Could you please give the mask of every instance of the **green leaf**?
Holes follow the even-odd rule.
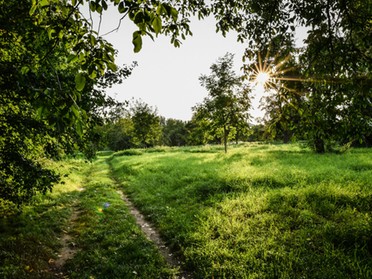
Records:
[[[73,63],[77,61],[79,57],[78,56],[74,54],[70,54],[67,59],[68,64],[69,63]]]
[[[43,116],[46,110],[47,109],[43,106],[41,107],[39,107],[36,111],[36,116],[38,120],[43,119]]]
[[[76,90],[81,91],[84,89],[86,81],[86,79],[82,73],[78,73],[75,77],[75,84]]]
[[[102,10],[103,10],[101,5],[97,4],[96,5],[96,9],[99,14],[102,14]]]
[[[167,11],[165,7],[161,4],[159,4],[159,6],[157,8],[156,12],[158,15],[162,15],[167,14]]]
[[[89,3],[90,10],[93,12],[97,11],[96,10],[96,3],[92,1]]]
[[[41,0],[39,3],[40,6],[42,7],[50,5],[49,0]]]
[[[178,12],[175,8],[171,7],[170,11],[171,15],[172,16],[174,21],[177,21],[178,17]]]
[[[177,21],[178,17],[178,11],[174,8],[168,4],[165,4],[164,2],[163,6],[166,11],[166,13],[170,18],[170,15],[173,19],[173,21]]]
[[[114,63],[109,62],[108,64],[107,62],[107,66],[111,71],[116,72],[117,70],[117,65]]]
[[[28,73],[30,70],[31,69],[27,66],[23,66],[21,69],[21,73],[24,75]]]
[[[79,119],[80,117],[79,110],[76,104],[73,104],[70,108],[70,110],[74,116],[75,118]]]
[[[155,16],[152,22],[152,27],[153,27],[156,34],[160,33],[162,29],[162,21],[160,17],[159,16]]]
[[[81,119],[80,110],[80,108],[75,104],[74,104],[70,107],[71,111],[75,117],[77,119]]]
[[[134,52],[137,53],[141,50],[142,46],[142,39],[141,35],[139,31],[135,31],[133,34],[133,37],[132,42],[134,46]]]
[[[31,8],[29,12],[29,15],[32,16],[35,12],[37,8],[37,5],[35,0],[31,1],[33,2]]]
[[[81,137],[83,136],[83,125],[82,121],[77,121],[76,124],[76,130],[77,134]]]
[[[102,0],[102,8],[105,10],[109,9],[108,8],[108,6],[105,0]]]
[[[91,73],[89,75],[89,76],[91,79],[95,79],[97,76],[97,72],[95,70],[91,71]]]
[[[119,7],[118,5],[118,9],[119,13],[125,13],[128,9],[129,8],[124,6],[124,2],[120,2]]]
[[[57,32],[53,29],[48,29],[48,35],[49,39],[52,39],[53,35],[53,33],[55,33]]]
[[[96,38],[92,35],[90,33],[89,37],[91,45],[94,46],[96,45]]]
[[[135,24],[143,23],[144,21],[144,13],[140,10],[135,14],[134,19],[135,20],[133,20]]]

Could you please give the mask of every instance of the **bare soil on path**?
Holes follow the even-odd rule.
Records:
[[[116,190],[128,208],[131,214],[135,219],[137,224],[140,228],[148,240],[155,244],[161,254],[170,267],[171,267],[178,271],[179,275],[174,279],[192,279],[191,274],[181,269],[181,260],[175,256],[167,245],[162,239],[159,232],[157,230],[151,223],[146,220],[145,216],[141,213],[121,190]],[[78,221],[79,215],[81,213],[76,204],[74,204],[72,213],[67,223],[68,224],[64,230],[60,240],[62,247],[58,254],[58,258],[55,260],[49,259],[50,268],[50,272],[53,273],[56,278],[69,278],[64,271],[64,266],[67,261],[73,259],[75,255],[79,250],[74,241],[74,236],[72,235],[73,229]],[[114,177],[110,177],[116,185],[120,186],[120,184]],[[81,188],[80,192],[85,189]]]
[[[63,232],[62,237],[61,235],[60,242],[62,247],[58,254],[58,258],[55,260],[48,260],[51,267],[50,270],[57,278],[68,278],[68,276],[64,273],[63,268],[68,259],[69,260],[72,259],[79,250],[76,245],[74,241],[74,237],[72,235],[72,229],[75,225],[79,217],[80,212],[75,204],[74,204],[72,213],[68,221],[68,225]]]
[[[181,261],[172,253],[170,249],[162,239],[159,233],[154,226],[145,219],[144,215],[140,213],[140,212],[133,204],[129,199],[122,191],[118,190],[118,193],[126,204],[131,214],[135,219],[137,224],[148,239],[156,245],[159,251],[166,261],[170,266],[179,270],[180,272],[178,279],[190,279],[192,278],[190,274],[186,272],[181,270]]]

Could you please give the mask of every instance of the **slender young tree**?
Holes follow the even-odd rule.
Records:
[[[227,152],[227,146],[228,138],[232,128],[241,128],[241,126],[247,126],[249,118],[248,110],[251,104],[249,95],[250,89],[243,82],[242,77],[237,76],[233,69],[233,54],[228,53],[223,57],[218,59],[218,61],[210,67],[212,73],[208,76],[203,74],[200,78],[201,85],[205,87],[208,92],[208,96],[204,99],[203,103],[199,104],[193,108],[194,111],[199,113],[199,116],[210,121],[210,127],[215,130],[219,128],[223,129],[223,134],[222,138],[224,146],[225,152]]]

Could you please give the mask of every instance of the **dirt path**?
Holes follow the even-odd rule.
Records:
[[[166,244],[161,238],[159,233],[153,225],[148,222],[145,218],[122,191],[119,190],[117,191],[128,207],[132,215],[135,219],[137,224],[141,229],[143,233],[144,233],[148,240],[152,241],[157,247],[159,251],[164,258],[170,266],[179,270],[180,272],[179,279],[192,279],[191,275],[186,272],[181,270],[180,267],[181,263],[180,260],[173,255],[170,249]]]
[[[129,199],[121,190],[116,190],[128,208],[131,214],[135,219],[137,224],[149,241],[153,242],[170,267],[178,270],[179,274],[175,279],[192,279],[191,275],[181,269],[181,261],[173,254],[168,246],[161,238],[159,233],[154,226],[145,219],[145,218]],[[73,229],[78,219],[81,212],[79,210],[76,204],[74,204],[72,213],[67,223],[68,224],[61,237],[60,240],[62,247],[58,254],[58,260],[49,260],[50,266],[50,272],[53,273],[56,278],[68,278],[63,269],[66,262],[74,257],[79,250],[74,241],[74,237],[72,234]],[[111,172],[111,179],[118,187],[120,184],[112,174],[112,167],[108,162]],[[82,187],[79,191],[84,191]]]
[[[71,234],[73,228],[80,214],[80,212],[76,206],[77,205],[73,205],[73,211],[67,223],[68,225],[64,231],[63,229],[63,233],[60,239],[60,242],[62,246],[61,250],[59,251],[57,260],[50,260],[49,262],[51,266],[50,271],[54,274],[56,278],[68,278],[68,276],[64,273],[63,268],[67,260],[72,259],[79,250],[76,245],[73,237]]]
[[[161,238],[160,234],[155,227],[149,222],[145,218],[129,199],[121,190],[116,190],[126,204],[131,214],[135,219],[137,224],[141,229],[147,238],[149,240],[155,244],[161,254],[169,265],[179,271],[179,276],[175,279],[192,279],[192,275],[181,269],[181,261],[172,253],[170,248],[167,245]],[[108,159],[107,163],[110,169],[111,178],[118,187],[122,186],[113,174],[113,169]]]

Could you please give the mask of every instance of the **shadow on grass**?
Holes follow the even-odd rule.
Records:
[[[268,197],[267,212],[274,214],[273,225],[282,229],[283,235],[277,238],[277,246],[285,245],[286,255],[297,254],[296,258],[284,256],[277,264],[284,271],[291,267],[292,277],[299,277],[301,273],[305,278],[369,278],[372,274],[372,221],[370,214],[372,207],[372,194],[363,194],[347,192],[343,193],[340,189],[323,187],[318,189],[312,188],[295,191],[275,192]]]
[[[59,195],[57,199],[51,199],[45,198],[42,204],[26,207],[20,215],[9,217],[5,219],[0,219],[0,278],[56,278],[51,270],[54,265],[50,265],[56,258],[61,245],[59,238],[63,231],[67,226],[67,222],[72,212],[72,204],[71,200],[77,198],[79,193],[77,190],[69,193]]]
[[[368,194],[361,196],[357,193],[343,192],[335,188],[328,189],[326,185],[322,188],[312,188],[297,190],[290,189],[269,191],[262,196],[251,193],[228,197],[220,202],[206,209],[190,234],[192,241],[187,244],[186,255],[188,262],[188,267],[196,272],[196,278],[246,278],[246,274],[253,274],[259,278],[371,278],[372,272],[372,220],[370,216],[371,209],[372,195]]]

